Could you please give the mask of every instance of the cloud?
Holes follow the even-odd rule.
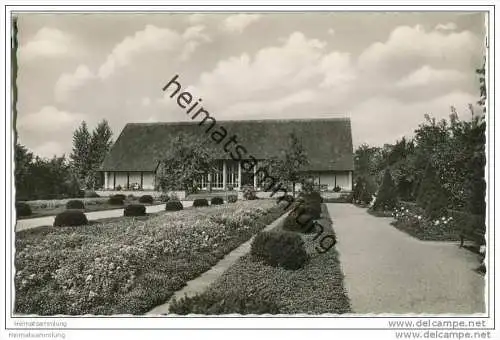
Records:
[[[58,156],[62,156],[67,150],[62,146],[60,142],[54,141],[46,141],[48,142],[44,142],[41,144],[36,146],[32,149],[35,155],[45,158],[51,158],[55,155]]]
[[[436,30],[447,31],[453,31],[457,29],[457,25],[455,23],[449,22],[445,24],[438,24],[435,28]]]
[[[426,64],[442,68],[454,68],[462,70],[471,70],[474,66],[475,60],[470,56],[476,56],[481,48],[481,44],[478,38],[469,31],[446,33],[439,31],[426,32],[421,26],[417,25],[413,27],[401,26],[394,29],[386,41],[372,44],[361,53],[358,59],[358,67],[364,72],[382,74],[389,78],[399,77],[411,70]]]
[[[192,14],[187,17],[187,21],[192,24],[197,24],[202,22],[206,16],[206,14],[200,13],[196,13]]]
[[[239,14],[231,15],[226,18],[223,22],[223,29],[231,33],[242,33],[247,27],[253,23],[257,22],[262,16],[258,14],[245,14],[241,13]]]
[[[133,60],[137,56],[155,52],[168,51],[180,51],[181,59],[186,60],[194,51],[201,42],[210,42],[209,36],[203,33],[205,27],[201,25],[190,27],[182,34],[167,28],[162,28],[152,25],[148,25],[142,30],[137,32],[133,35],[125,38],[115,46],[104,62],[99,68],[98,75],[101,79],[105,79],[109,77],[119,68],[129,65]]]
[[[73,73],[63,73],[57,81],[55,87],[55,98],[57,102],[64,102],[69,99],[72,92],[84,84],[89,80],[95,78],[95,76],[86,65],[79,65]]]
[[[335,30],[331,28],[329,28],[327,32],[330,36],[334,36],[335,34]]]
[[[21,45],[18,52],[20,61],[31,61],[40,58],[59,58],[72,55],[76,55],[76,48],[73,44],[73,40],[72,36],[60,30],[48,27],[43,27],[28,41],[25,44]]]
[[[96,70],[95,74],[85,65],[81,65],[72,73],[68,73],[62,74],[56,82],[55,90],[55,97],[58,102],[66,102],[77,89],[83,86],[89,81],[93,79],[99,79],[104,81],[110,78],[120,69],[128,66],[142,57],[147,57],[155,53],[171,53],[173,57],[176,54],[179,61],[186,61],[201,44],[210,42],[211,38],[205,33],[205,26],[199,25],[187,28],[182,34],[176,31],[151,25],[147,25],[144,29],[136,32],[132,35],[126,37],[121,41],[115,45],[104,61]]]
[[[47,134],[54,133],[71,128],[76,127],[81,121],[85,119],[85,115],[77,113],[62,111],[53,106],[46,106],[37,112],[33,112],[26,115],[20,115],[17,126],[18,128],[30,133]]]
[[[252,56],[246,53],[219,61],[213,70],[209,72],[202,73],[198,82],[194,87],[203,98],[216,102],[233,102],[237,100],[244,101],[248,99],[258,97],[262,99],[277,91],[283,91],[284,95],[290,91],[295,92],[304,87],[314,87],[314,85],[333,86],[339,81],[345,81],[348,77],[344,76],[351,72],[349,54],[336,52],[329,53],[325,51],[326,43],[316,39],[307,39],[302,32],[294,32],[286,39],[281,46],[266,47],[258,51]]]
[[[464,74],[456,70],[444,69],[435,69],[427,65],[425,65],[417,70],[411,73],[402,79],[395,85],[405,87],[430,86],[428,85],[441,86],[446,83],[454,83],[462,81],[466,78]]]

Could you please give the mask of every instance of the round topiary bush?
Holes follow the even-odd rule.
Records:
[[[313,225],[314,219],[312,215],[303,209],[297,209],[293,211],[286,217],[283,225],[283,229],[288,231],[305,233],[312,232],[315,230]]]
[[[124,216],[145,216],[146,214],[146,207],[142,204],[129,204],[131,205],[127,205],[124,210]]]
[[[254,190],[253,186],[244,186],[243,189],[243,198],[245,198],[247,200],[254,200],[258,198],[255,189]]]
[[[79,226],[83,225],[88,224],[88,221],[86,215],[80,210],[66,210],[56,215],[53,226]]]
[[[200,199],[195,199],[193,203],[193,207],[205,207],[209,205],[208,202],[208,200],[203,198],[198,198]]]
[[[111,196],[108,200],[108,204],[113,205],[123,205],[124,203],[125,198],[124,195],[113,195],[115,196]]]
[[[238,196],[236,195],[230,194],[232,195],[228,195],[227,197],[227,200],[229,203],[233,203],[237,202],[238,198]]]
[[[306,263],[308,259],[308,255],[305,249],[304,242],[298,234],[289,232],[272,232],[261,232],[256,236],[251,245],[251,255],[254,260],[261,261],[271,266],[276,267],[280,266],[286,269],[295,270],[303,267]]]
[[[219,197],[213,197],[211,200],[211,205],[222,205],[224,202],[223,198]]]
[[[145,204],[153,204],[154,199],[153,198],[151,195],[144,195],[139,198],[139,202]]]
[[[124,200],[126,199],[126,196],[123,194],[116,194],[111,197],[114,197]]]
[[[18,217],[22,217],[29,216],[32,214],[32,210],[30,206],[26,203],[22,202],[16,202],[15,206],[16,210],[16,214]]]
[[[71,200],[66,203],[66,209],[81,209],[81,210],[85,209],[85,207],[84,203],[80,200]]]
[[[171,200],[173,201],[170,201],[166,202],[165,210],[168,211],[176,211],[183,210],[183,204],[179,201]]]

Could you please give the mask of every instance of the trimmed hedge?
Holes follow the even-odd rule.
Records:
[[[114,197],[124,200],[126,199],[126,196],[123,194],[116,194],[110,197]]]
[[[229,203],[233,203],[237,202],[238,198],[238,196],[233,194],[227,196],[227,200]]]
[[[211,205],[220,205],[224,204],[224,202],[223,198],[219,197],[213,197],[211,200]]]
[[[79,226],[88,224],[88,221],[86,215],[80,210],[70,210],[72,209],[61,212],[57,215],[56,215],[53,226]]]
[[[193,207],[204,207],[209,206],[208,201],[207,199],[201,198],[197,198],[199,199],[195,199],[193,203]]]
[[[94,191],[85,191],[84,194],[84,198],[99,198],[100,196]]]
[[[71,200],[66,203],[66,209],[81,209],[81,210],[85,209],[85,206],[83,202],[79,200]]]
[[[237,292],[231,291],[227,294],[198,294],[192,297],[184,297],[179,300],[173,300],[169,308],[169,312],[173,314],[184,315],[193,313],[196,314],[215,315],[226,314],[279,314],[279,308],[275,303],[261,297],[253,296],[249,296]]]
[[[124,204],[125,196],[123,195],[113,195],[115,196],[111,196],[108,200],[108,204],[113,205],[122,205]]]
[[[174,200],[166,202],[165,209],[167,211],[176,211],[183,210],[183,204],[179,201],[175,201]]]
[[[251,186],[245,186],[243,189],[243,198],[245,198],[247,200],[253,200],[258,199],[255,189]]]
[[[146,214],[146,207],[142,204],[129,204],[131,205],[127,205],[124,210],[124,216],[145,216]]]
[[[16,210],[16,214],[18,217],[22,217],[29,216],[32,214],[32,210],[30,206],[26,203],[22,202],[16,202],[15,205]]]
[[[153,204],[154,200],[152,196],[150,195],[144,195],[140,197],[139,200],[140,203],[149,204]]]
[[[289,232],[261,232],[256,236],[251,245],[251,255],[254,260],[261,261],[273,267],[281,267],[292,270],[296,270],[304,266],[308,259],[308,255],[305,249],[305,244],[301,237],[297,234]]]

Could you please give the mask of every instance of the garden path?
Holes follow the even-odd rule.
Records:
[[[174,294],[169,301],[156,307],[147,313],[149,315],[155,315],[168,314],[170,304],[173,298],[179,299],[185,296],[192,296],[203,293],[207,289],[209,285],[216,281],[223,273],[241,257],[249,252],[251,247],[252,238],[228,254],[210,269],[198,277],[192,280],[187,282],[185,286]],[[265,232],[275,228],[277,226],[285,219],[288,214],[287,212],[263,229]]]
[[[54,221],[55,216],[46,216],[44,217],[18,220],[15,226],[15,230],[16,232],[21,230],[30,229],[42,226],[52,226]],[[89,221],[90,220],[94,220],[114,217],[118,217],[123,216],[123,209],[111,209],[113,210],[108,210],[89,212],[85,213]],[[165,204],[157,205],[146,206],[146,213],[152,213],[159,212],[164,210]],[[182,201],[184,207],[191,207],[193,202],[191,201]]]
[[[428,241],[421,241],[412,237],[390,225],[392,218],[373,217],[363,209],[350,204],[336,204],[332,203],[327,205],[338,240],[336,247],[339,251],[341,265],[345,276],[344,283],[349,296],[354,313],[393,313],[468,314],[485,312],[484,301],[485,279],[473,270],[480,265],[477,255],[463,248],[459,248],[457,243]]]

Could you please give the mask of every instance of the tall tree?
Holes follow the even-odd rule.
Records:
[[[83,121],[77,130],[74,131],[73,136],[73,144],[72,153],[70,154],[70,158],[72,162],[72,167],[75,174],[81,186],[83,185],[86,186],[87,179],[92,165],[90,161],[90,154],[91,134],[89,133],[87,125],[85,121]]]
[[[112,144],[112,132],[107,120],[102,120],[93,131],[90,139],[89,156],[90,169],[87,178],[86,183],[88,187],[94,188],[96,184],[101,184],[101,177],[97,171],[101,165]]]
[[[208,149],[204,140],[179,136],[174,141],[169,151],[165,157],[161,162],[157,177],[157,182],[163,191],[172,190],[185,190],[190,193],[196,191],[196,184],[200,179],[203,174],[209,173],[215,171],[214,163],[215,159],[209,149]]]
[[[15,171],[14,169],[15,180],[16,200],[24,200],[28,199],[30,195],[31,185],[31,171],[32,163],[34,158],[32,153],[24,146],[16,142],[15,149]]]
[[[296,135],[295,133],[290,133],[288,143],[286,148],[282,150],[281,157],[275,157],[268,160],[265,163],[267,167],[271,172],[273,176],[289,184],[292,184],[292,193],[295,197],[295,184],[303,180],[303,176],[305,168],[309,163],[308,157],[303,145]]]

